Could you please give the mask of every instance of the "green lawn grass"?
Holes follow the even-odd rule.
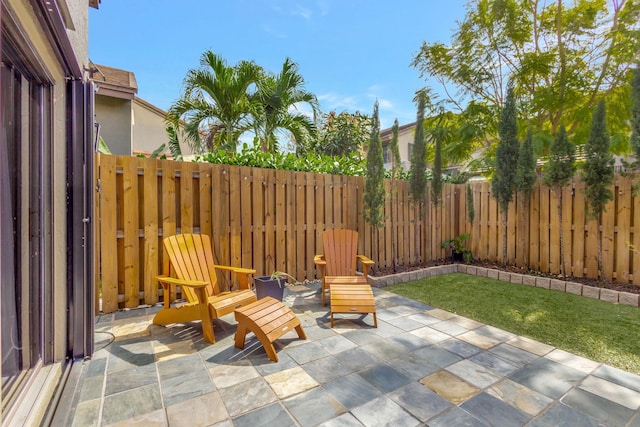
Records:
[[[503,282],[487,278],[456,273],[390,286],[384,289],[408,298],[476,320],[553,346],[572,353],[640,375],[640,308],[614,304],[562,292]]]

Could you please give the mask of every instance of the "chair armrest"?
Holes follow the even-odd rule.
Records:
[[[315,255],[314,258],[314,262],[318,269],[321,278],[324,278],[325,275],[326,261],[324,258],[324,255]]]
[[[201,288],[206,287],[209,283],[205,281],[191,281],[183,280],[167,276],[160,275],[155,277],[165,288],[169,288],[171,285],[188,287],[197,288]]]
[[[191,281],[183,280],[163,275],[160,275],[155,277],[162,286],[164,290],[164,302],[165,308],[169,308],[171,303],[170,298],[170,290],[171,286],[179,286],[182,288],[191,288],[194,290],[193,294],[199,299],[202,298],[201,304],[205,301],[204,298],[204,288],[209,285],[209,282],[203,281]],[[203,290],[201,291],[195,291],[196,290]]]
[[[368,276],[370,267],[374,265],[375,263],[374,261],[363,255],[358,255],[356,256],[361,262],[362,266],[363,274],[365,278]]]
[[[238,279],[239,289],[250,289],[249,282],[249,275],[257,273],[255,269],[250,269],[238,267],[219,265],[214,265],[215,268],[220,270],[229,271],[236,274]]]

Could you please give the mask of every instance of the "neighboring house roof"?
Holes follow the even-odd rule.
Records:
[[[138,90],[136,79],[134,73],[129,71],[93,63],[90,63],[91,71],[91,75],[90,79],[96,84],[96,94],[125,99],[133,99]]]

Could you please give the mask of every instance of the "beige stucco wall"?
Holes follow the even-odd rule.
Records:
[[[67,29],[67,34],[68,36],[79,64],[82,69],[88,65],[88,17],[89,15],[88,0],[59,0],[57,1],[66,3],[73,21],[73,29]]]
[[[100,124],[100,135],[103,139],[113,154],[120,155],[132,155],[132,100],[101,96],[98,91],[95,97],[95,121]]]
[[[145,102],[135,98],[132,104],[133,108],[133,152],[138,153],[150,153],[157,149],[160,145],[168,143],[169,139],[165,129],[165,117],[166,113],[162,110],[150,106]],[[184,156],[192,154],[191,148],[185,143],[181,143],[181,151]],[[167,147],[164,151],[169,155],[170,151]]]

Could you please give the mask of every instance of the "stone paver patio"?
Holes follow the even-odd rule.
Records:
[[[233,347],[235,321],[232,314],[215,321],[216,345],[204,343],[198,323],[161,327],[150,324],[157,307],[141,308],[98,317],[96,325],[96,353],[91,360],[75,363],[53,423],[57,425],[92,426],[372,426],[601,426],[640,426],[640,377],[445,311],[439,310],[379,289],[374,289],[379,327],[374,329],[372,315],[337,315],[334,329],[329,328],[328,307],[320,306],[318,282],[288,288],[285,299],[300,318],[308,338],[302,342],[293,331],[276,341],[279,363],[271,362],[255,337],[250,333],[244,351]]]

